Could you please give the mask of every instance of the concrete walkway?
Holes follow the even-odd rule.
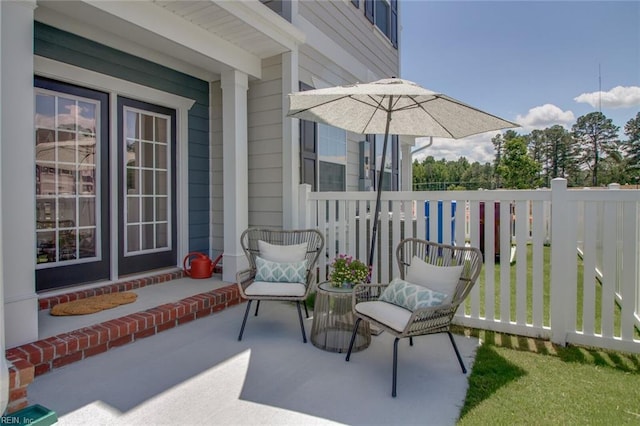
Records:
[[[392,356],[393,337],[385,333],[373,337],[371,347],[352,355],[350,362],[345,362],[345,355],[323,351],[308,343],[302,343],[295,305],[277,302],[261,303],[259,317],[249,316],[243,340],[238,342],[237,337],[246,305],[237,306],[38,376],[29,387],[29,404],[38,403],[57,412],[60,425],[190,425],[194,424],[237,425],[311,425],[315,424],[390,425],[455,425],[466,393],[468,376],[462,374],[447,336],[443,334],[415,339],[413,348],[405,341],[399,342],[398,397],[391,398]],[[478,343],[477,339],[455,336],[463,358],[470,370]],[[305,326],[309,337],[312,319],[307,319]],[[187,279],[185,285],[204,285]],[[141,302],[148,298],[143,293],[138,296]]]

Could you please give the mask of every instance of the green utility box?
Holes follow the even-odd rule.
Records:
[[[57,423],[58,418],[55,412],[45,407],[38,404],[35,404],[13,413],[5,415],[0,418],[0,424],[22,425],[41,426],[48,426]]]

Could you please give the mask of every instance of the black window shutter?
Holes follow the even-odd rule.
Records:
[[[390,39],[392,44],[396,49],[398,46],[398,34],[397,27],[398,29],[397,23],[398,19],[397,6],[397,0],[391,0],[391,16],[390,23],[391,27],[390,32]]]
[[[317,162],[317,125],[314,121],[299,120],[300,126],[300,182],[310,184],[313,191],[317,191],[317,172],[316,168]],[[300,81],[300,91],[312,90],[314,88]]]
[[[373,13],[374,7],[374,0],[364,0],[364,5],[365,15],[368,20],[372,23],[374,22],[374,11]]]
[[[351,3],[357,8],[359,8],[359,0],[351,0]]]
[[[392,191],[399,191],[400,187],[400,161],[399,154],[399,135],[392,135],[392,174]]]

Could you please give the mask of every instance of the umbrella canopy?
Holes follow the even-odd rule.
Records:
[[[290,106],[288,116],[322,123],[360,134],[385,134],[381,158],[384,165],[389,134],[399,135],[445,137],[457,139],[484,132],[520,126],[519,125],[465,104],[448,96],[426,89],[413,82],[396,78],[390,78],[368,83],[341,86],[312,90],[289,94]],[[380,197],[384,172],[378,175],[377,195],[369,258],[369,267],[373,264],[380,210]]]
[[[445,95],[424,88],[413,82],[396,78],[390,78],[364,84],[355,84],[300,92],[289,95],[290,107],[288,116],[301,119],[319,122],[360,134],[386,134],[387,118],[391,118],[388,130],[389,134],[400,135],[444,137],[457,139],[484,132],[519,126],[519,125],[482,111]]]

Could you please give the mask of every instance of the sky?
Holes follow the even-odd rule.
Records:
[[[640,1],[457,1],[405,0],[401,2],[400,23],[401,29],[400,40],[401,77],[523,126],[514,130],[522,135],[558,124],[570,130],[579,117],[598,110],[620,127],[620,139],[625,140],[624,125],[640,111]],[[491,132],[459,140],[435,139],[431,146],[413,155],[418,161],[431,154],[435,159],[456,160],[462,156],[471,162],[492,162],[495,156],[491,139],[498,132]],[[417,147],[429,143],[427,138],[418,140]]]

